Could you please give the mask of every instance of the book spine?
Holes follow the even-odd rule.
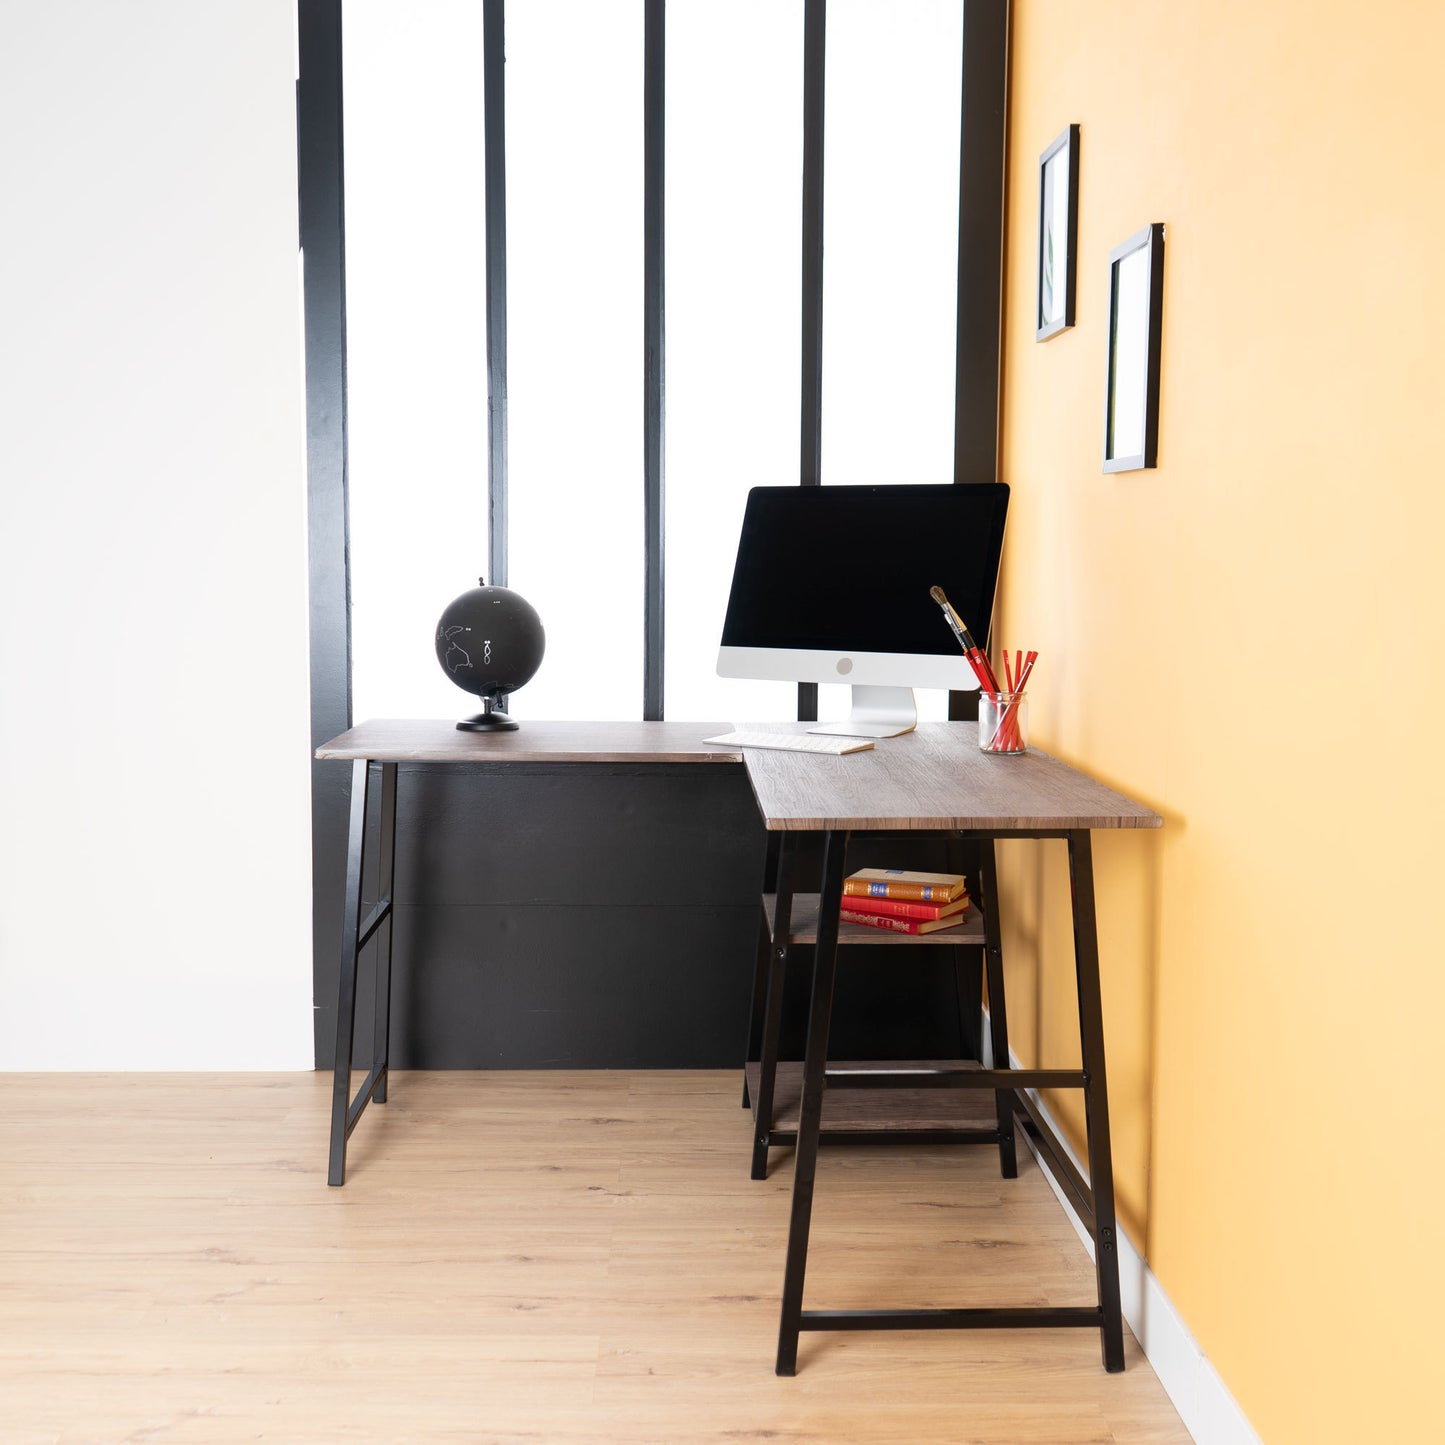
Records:
[[[923,903],[892,899],[868,898],[858,898],[851,906],[861,912],[925,920],[935,920],[945,916],[962,918],[967,912],[967,900],[954,900],[953,904],[945,903]],[[960,901],[964,902],[963,908],[956,907]]]
[[[944,902],[949,901],[949,888],[941,886],[926,884],[849,879],[844,881],[844,894],[849,897],[876,898],[923,902],[933,901]]]
[[[920,921],[881,914],[863,913],[844,908],[840,912],[841,920],[870,927],[909,934],[917,934],[920,930]]]

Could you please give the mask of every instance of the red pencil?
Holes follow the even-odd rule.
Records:
[[[1010,670],[1009,657],[1006,649],[1003,655],[1003,667],[1012,700],[1003,707],[993,735],[988,744],[989,751],[1011,752],[1022,751],[1022,741],[1019,724],[1019,708],[1024,688],[1038,655],[1036,651],[1030,650],[1026,656],[1020,651],[1015,653],[1014,668]]]

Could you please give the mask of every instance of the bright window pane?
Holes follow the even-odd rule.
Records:
[[[953,479],[959,160],[962,53],[962,6],[958,0],[833,0],[828,8],[825,141],[825,238],[822,480],[828,484],[943,482]],[[847,715],[848,689],[825,685],[819,693],[819,717],[828,719]],[[917,692],[920,718],[946,718],[948,694],[938,689]]]
[[[549,638],[543,668],[511,704],[518,717],[639,717],[642,687],[642,1],[528,0],[507,9],[510,583],[540,610]],[[354,692],[356,715],[448,715],[471,707],[436,667],[431,640],[440,609],[486,570],[486,417],[481,0],[345,0],[345,50]],[[668,8],[666,715],[764,720],[793,713],[792,685],[718,680],[713,670],[744,498],[751,485],[795,485],[798,463],[803,0],[701,0]],[[958,0],[835,0],[829,12],[823,479],[831,483],[946,479],[951,474],[960,32]]]
[[[834,0],[828,5],[825,144],[825,241],[822,480],[827,484],[952,481],[962,34],[960,0]]]
[[[355,718],[464,715],[473,701],[447,681],[436,661],[432,642],[437,619],[453,596],[475,585],[487,559],[484,245],[482,173],[483,115],[481,8],[477,0],[345,0],[344,62],[353,708]]]
[[[546,656],[536,677],[508,705],[517,718],[602,719],[642,716],[643,545],[642,144],[643,14],[641,0],[532,0],[507,6],[508,292],[510,447],[509,585],[539,610],[547,635]]]
[[[753,486],[797,484],[799,460],[800,284],[802,129],[802,0],[711,0],[668,6],[667,117],[666,715],[670,718],[757,720],[795,716],[796,688],[789,684],[718,679],[715,664],[747,490]]]

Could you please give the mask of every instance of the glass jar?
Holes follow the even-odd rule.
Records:
[[[979,746],[982,751],[993,754],[1020,754],[1026,751],[1028,734],[1028,700],[1022,692],[992,692],[985,690],[979,693]]]

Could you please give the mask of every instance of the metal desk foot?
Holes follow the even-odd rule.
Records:
[[[395,838],[396,762],[382,763],[382,774],[378,885],[381,898],[363,920],[361,916],[362,875],[366,859],[365,830],[370,781],[369,762],[360,758],[353,762],[350,818],[337,1015],[337,1034],[333,1078],[328,1184],[334,1187],[344,1184],[347,1141],[368,1102],[387,1102],[389,1014]],[[354,1100],[350,1093],[355,1017],[357,960],[362,949],[378,933],[372,1067]]]

